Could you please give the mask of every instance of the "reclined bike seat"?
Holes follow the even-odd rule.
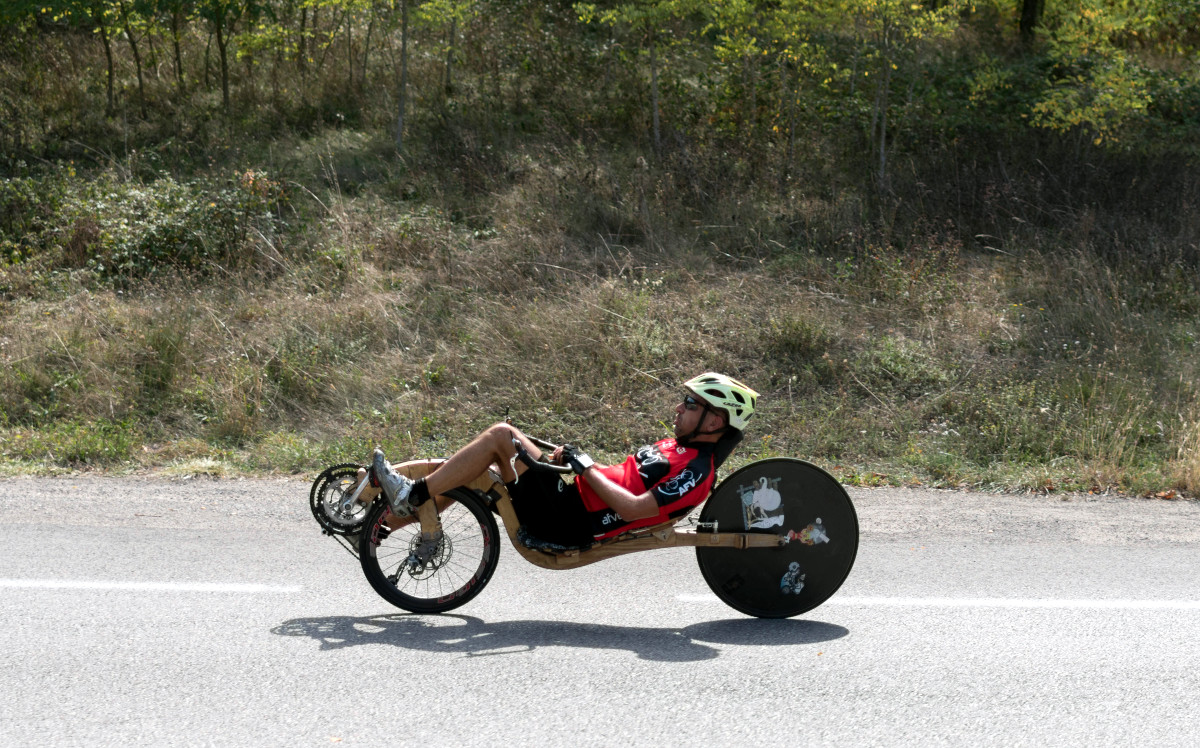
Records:
[[[593,544],[581,545],[564,545],[543,540],[529,533],[523,525],[517,529],[517,538],[519,542],[527,548],[533,550],[544,551],[552,553],[559,553],[567,551],[582,551],[591,548]]]

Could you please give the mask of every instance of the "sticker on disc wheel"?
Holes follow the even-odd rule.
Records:
[[[846,491],[833,476],[816,466],[798,459],[772,458],[747,465],[724,480],[707,500],[699,517],[702,523],[716,523],[717,532],[767,532],[786,537],[788,542],[779,548],[741,549],[698,546],[698,562],[704,578],[715,594],[736,610],[758,617],[789,617],[811,610],[826,600],[842,585],[852,566],[859,546],[857,515]]]

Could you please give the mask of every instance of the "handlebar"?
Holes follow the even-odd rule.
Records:
[[[560,446],[553,443],[526,434],[526,437],[537,446],[541,448],[552,452]]]
[[[544,462],[534,459],[519,440],[514,437],[512,440],[518,457],[529,469],[536,471],[563,474],[574,472],[569,465],[556,465],[548,462]],[[540,448],[551,451],[558,449],[558,445],[527,435],[528,439]]]

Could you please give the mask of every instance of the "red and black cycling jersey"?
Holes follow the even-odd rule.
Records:
[[[715,477],[713,445],[705,443],[693,446],[681,446],[673,437],[643,447],[620,464],[600,469],[606,477],[636,495],[651,491],[660,509],[656,516],[628,522],[604,503],[588,484],[585,475],[576,480],[582,502],[588,513],[595,539],[603,539],[634,529],[660,524],[685,515],[707,498]]]

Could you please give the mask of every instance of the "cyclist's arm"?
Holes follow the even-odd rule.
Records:
[[[652,492],[648,491],[640,495],[636,495],[611,480],[599,470],[599,466],[594,466],[587,469],[582,475],[588,485],[605,504],[615,511],[626,521],[631,521],[653,517],[659,515],[659,506]]]

